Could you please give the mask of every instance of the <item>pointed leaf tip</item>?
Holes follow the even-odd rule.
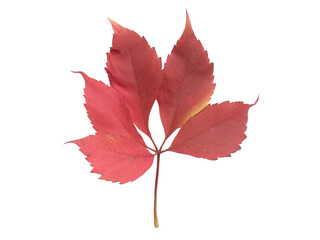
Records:
[[[259,100],[259,94],[256,100],[251,106],[253,106],[257,104]]]
[[[190,20],[189,15],[187,9],[186,10],[186,22],[189,22],[190,24]]]
[[[80,71],[73,71],[71,70],[72,73],[81,74],[84,78],[85,76],[88,77],[84,72]]]
[[[120,25],[111,19],[109,18],[107,18],[111,24],[113,29],[114,33],[119,33],[120,31],[120,29],[121,25]]]
[[[84,72],[80,71],[70,71],[73,73],[77,73],[81,74],[84,78],[87,77],[88,77]]]
[[[194,33],[193,32],[193,31],[189,15],[187,9],[186,10],[186,23],[184,32]]]

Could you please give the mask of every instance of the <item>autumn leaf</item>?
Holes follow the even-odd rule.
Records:
[[[133,123],[131,116],[127,107],[125,103],[122,95],[118,93],[115,89],[108,86],[102,82],[89,77],[83,72],[77,72],[81,74],[85,81],[85,94],[84,96],[86,100],[85,106],[90,120],[95,130],[100,133],[121,135],[128,138],[134,138],[138,142],[145,146],[144,142],[141,136],[138,132]]]
[[[82,153],[86,155],[88,160],[93,168],[92,172],[100,174],[102,179],[115,182],[125,183],[129,181],[133,181],[142,175],[152,164],[154,156],[147,150],[144,142],[134,125],[131,116],[122,96],[114,89],[106,85],[102,82],[89,77],[84,72],[79,72],[83,77],[85,81],[85,97],[86,101],[85,106],[87,110],[88,116],[97,134],[92,136],[92,135],[82,139],[71,141],[79,146]]]
[[[160,155],[167,151],[190,155],[195,157],[213,160],[223,157],[230,157],[232,153],[238,151],[242,142],[246,137],[245,133],[249,110],[258,100],[253,104],[246,104],[242,102],[223,102],[219,104],[208,104],[215,88],[213,72],[213,63],[209,62],[208,54],[194,34],[189,17],[187,12],[185,29],[168,57],[163,69],[161,69],[161,60],[157,55],[155,49],[150,47],[145,38],[111,20],[110,21],[114,31],[112,46],[107,56],[107,65],[106,69],[110,82],[110,86],[87,76],[84,72],[79,72],[85,80],[85,106],[89,118],[96,133],[87,137],[69,142],[77,144],[84,155],[93,168],[92,172],[102,175],[98,178],[108,181],[123,183],[134,181],[142,175],[151,167],[154,157],[157,156],[157,162],[154,197],[154,226],[159,227],[157,215],[157,192],[159,173]],[[165,134],[165,138],[159,148],[155,143],[149,129],[149,114],[156,99],[159,104],[159,111]],[[164,144],[172,133],[181,128],[168,149],[163,149]],[[153,145],[152,147],[146,145],[136,127],[146,134],[150,139]]]
[[[150,132],[148,126],[149,115],[152,107],[156,99],[158,90],[162,81],[161,72],[161,60],[157,55],[155,49],[150,47],[144,37],[141,37],[135,32],[123,27],[110,19],[114,32],[113,41],[113,45],[110,51],[107,55],[107,65],[106,70],[108,74],[111,86],[119,91],[123,96],[131,114],[134,122],[138,128],[150,137]]]
[[[72,141],[80,147],[80,151],[87,156],[87,160],[91,163],[93,173],[97,173],[101,175],[100,178],[108,181],[124,183],[135,180],[148,170],[152,164],[154,156],[149,151],[134,140],[120,135],[106,134],[97,133],[96,135],[92,135],[78,140]]]
[[[208,103],[214,90],[215,86],[213,83],[213,63],[209,63],[208,55],[200,42],[195,36],[191,26],[190,20],[187,13],[187,17],[185,29],[181,37],[173,49],[166,62],[163,72],[163,81],[159,90],[158,99],[160,114],[167,138],[178,128],[182,126],[189,118],[203,109]]]
[[[230,154],[235,152],[240,149],[239,145],[246,137],[244,133],[246,129],[247,117],[249,108],[254,105],[243,104],[242,102],[224,102],[220,104],[209,105],[199,113],[193,117],[185,124],[182,127],[172,143],[169,150],[179,153],[187,154],[192,156],[215,160],[219,157],[230,157]]]

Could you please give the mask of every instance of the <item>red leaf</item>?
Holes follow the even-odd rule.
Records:
[[[147,150],[133,139],[129,139],[119,135],[105,134],[96,134],[77,140],[71,142],[76,144],[80,147],[80,151],[88,157],[86,158],[93,168],[91,172],[100,174],[102,179],[114,182],[126,183],[135,180],[146,172],[150,167],[152,165],[154,156]]]
[[[184,32],[170,54],[163,70],[161,72],[161,59],[157,57],[155,49],[150,47],[145,39],[133,31],[129,30],[110,20],[114,31],[113,46],[107,56],[107,71],[111,87],[80,72],[84,78],[86,85],[85,89],[86,109],[93,126],[97,133],[71,142],[78,145],[93,167],[92,172],[100,174],[102,179],[115,182],[125,183],[136,179],[149,169],[153,162],[153,158],[157,154],[157,162],[154,197],[154,226],[159,227],[157,215],[157,191],[159,171],[160,155],[164,152],[169,150],[175,152],[215,160],[220,157],[226,157],[240,149],[241,142],[246,138],[245,133],[248,116],[248,111],[252,105],[245,104],[241,102],[224,102],[220,104],[207,105],[215,88],[213,72],[213,64],[209,61],[207,53],[200,42],[194,35],[188,14],[187,14]],[[159,103],[160,114],[166,135],[162,145],[158,148],[152,138],[148,126],[149,114],[156,98]],[[136,129],[135,125],[148,135],[154,145],[154,149],[147,147]],[[163,150],[164,143],[173,132],[182,127],[173,141],[169,149]],[[154,151],[153,156],[147,149]]]
[[[161,118],[167,138],[178,128],[182,126],[188,119],[206,107],[215,88],[215,84],[212,83],[213,79],[213,63],[209,63],[208,55],[201,43],[195,36],[191,26],[190,20],[188,14],[187,15],[186,24],[185,29],[181,37],[176,44],[168,58],[163,71],[163,81],[159,91],[158,100]]]
[[[85,81],[85,90],[84,88],[86,102],[85,105],[88,115],[95,130],[100,133],[121,135],[129,138],[133,138],[144,146],[145,144],[139,133],[137,131],[132,121],[132,119],[123,99],[123,98],[115,89],[111,88],[102,82],[89,77],[83,72],[79,72],[83,77]]]
[[[157,57],[155,49],[150,47],[144,37],[140,37],[137,33],[121,26],[110,19],[114,31],[113,42],[113,46],[107,56],[107,66],[106,70],[109,76],[111,86],[118,90],[124,97],[134,122],[139,129],[150,136],[148,125],[149,114],[156,98],[158,90],[162,80],[161,73],[161,59]]]
[[[224,102],[220,104],[209,105],[199,113],[193,117],[186,123],[182,127],[169,148],[170,151],[191,155],[197,157],[206,158],[211,160],[215,160],[219,157],[229,157],[231,153],[233,153],[240,149],[239,144],[247,137],[244,133],[246,129],[247,117],[249,108],[254,105],[243,104],[242,102]]]

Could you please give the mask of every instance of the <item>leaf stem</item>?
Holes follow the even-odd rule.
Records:
[[[163,147],[165,143],[168,138],[166,137],[160,147],[158,151],[156,152],[160,154],[165,152],[169,150],[171,148],[169,147],[168,149],[162,150]]]
[[[157,214],[157,191],[158,183],[159,171],[160,157],[160,153],[157,153],[157,166],[156,173],[155,184],[154,201],[154,227],[157,228],[159,227],[159,224]]]
[[[170,150],[170,148],[167,149],[163,150],[160,150],[159,153],[161,154]]]
[[[150,133],[149,137],[152,142],[154,146],[156,151],[154,152],[158,152],[158,149]]]
[[[157,151],[147,146],[145,146],[146,148],[154,152],[155,152]]]

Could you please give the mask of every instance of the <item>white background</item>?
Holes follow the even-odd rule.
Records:
[[[235,239],[320,239],[320,194],[319,119],[320,43],[319,28],[320,18],[318,1],[247,1],[108,1],[2,1],[0,5],[0,137],[1,141],[0,178],[0,239],[9,240],[33,239],[37,240],[68,239],[214,239],[220,240]],[[112,29],[108,17],[144,36],[164,60],[183,31],[187,7],[196,36],[200,39],[215,65],[216,87],[212,102],[231,100],[253,103],[259,94],[260,102],[249,111],[247,137],[240,151],[228,158],[212,161],[171,153],[162,154],[160,170],[158,208],[160,228],[153,228],[153,196],[155,165],[144,175],[135,182],[123,185],[98,180],[98,175],[90,173],[91,168],[75,145],[64,143],[93,133],[83,105],[83,79],[69,70],[81,70],[93,77],[108,82],[105,71],[106,53],[111,45]],[[156,106],[150,119],[152,132],[158,143],[163,139],[163,133]]]

